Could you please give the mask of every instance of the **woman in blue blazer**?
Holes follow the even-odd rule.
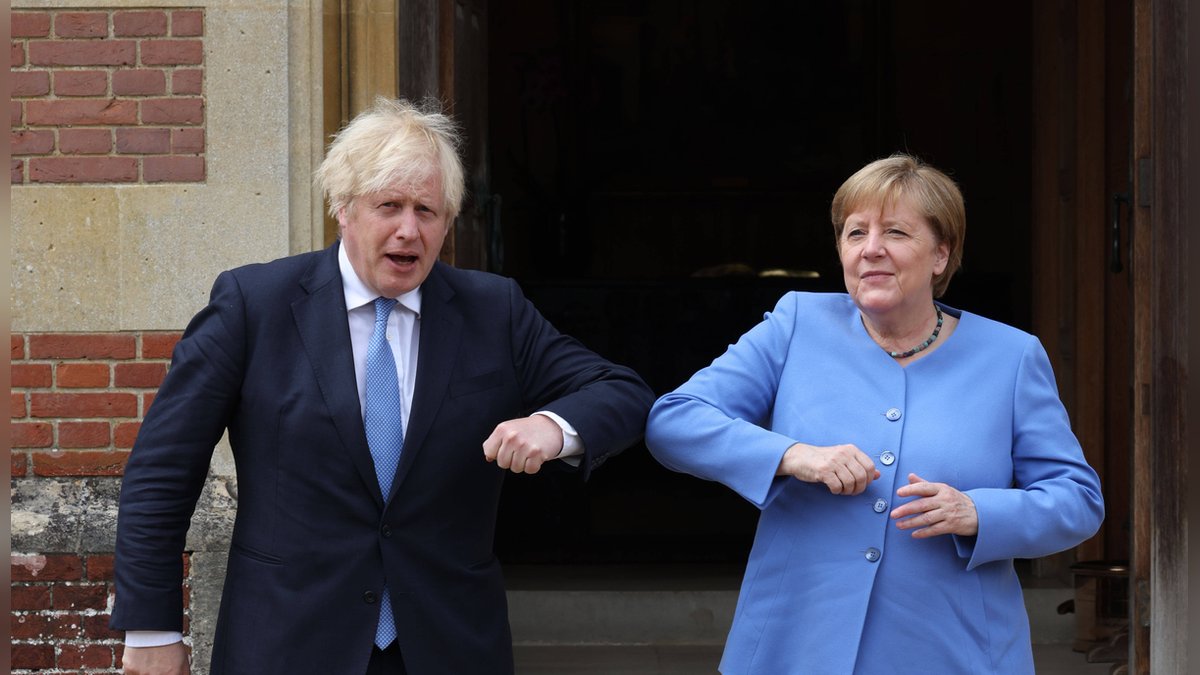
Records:
[[[645,437],[653,455],[668,468],[726,484],[762,511],[721,666],[721,673],[1033,673],[1028,619],[1012,560],[1045,556],[1074,546],[1096,533],[1104,514],[1098,477],[1086,462],[1061,403],[1047,355],[1035,336],[937,302],[960,263],[966,216],[960,191],[946,175],[908,156],[898,155],[869,164],[847,180],[833,199],[832,218],[848,294],[790,293],[757,325],[709,366],[654,404]]]

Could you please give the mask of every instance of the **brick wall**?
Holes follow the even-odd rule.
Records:
[[[106,486],[112,495],[143,417],[167,369],[171,352],[180,335],[176,332],[143,332],[135,333],[36,333],[11,335],[11,472],[14,483],[36,486],[42,482],[47,492],[60,493],[71,482],[94,494]],[[12,586],[11,648],[13,672],[118,672],[122,650],[122,635],[106,628],[113,600],[111,542],[106,550],[60,550],[71,547],[58,543],[59,550],[13,551],[11,562]],[[190,566],[185,558],[185,590],[189,580]],[[78,504],[58,503],[56,508],[67,509]],[[47,536],[44,541],[75,541]],[[100,526],[89,513],[89,526]],[[81,548],[100,548],[84,541]],[[23,546],[38,538],[24,537]]]
[[[159,183],[205,181],[204,15],[201,9],[19,10],[11,13],[11,184],[86,183]]]

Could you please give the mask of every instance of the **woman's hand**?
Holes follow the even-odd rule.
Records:
[[[913,530],[913,538],[926,538],[948,534],[972,536],[978,533],[978,517],[974,503],[968,496],[947,484],[928,482],[911,472],[908,477],[909,484],[898,489],[896,493],[899,497],[922,497],[895,508],[890,515],[895,520],[898,528],[904,530]]]
[[[857,495],[865,491],[869,483],[881,475],[871,459],[854,445],[816,446],[796,442],[786,450],[777,471],[777,475],[789,475],[806,482],[824,483],[833,494]]]

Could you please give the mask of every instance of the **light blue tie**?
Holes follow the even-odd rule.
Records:
[[[365,432],[374,463],[378,481],[386,503],[402,449],[404,436],[400,393],[395,361],[386,335],[388,318],[397,300],[379,297],[374,302],[376,314],[374,329],[369,342],[366,363],[366,399],[364,417]],[[380,615],[375,643],[381,650],[391,643],[397,635],[390,599],[390,595],[385,582],[380,605]]]

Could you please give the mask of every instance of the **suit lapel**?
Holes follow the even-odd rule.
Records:
[[[462,322],[461,314],[451,302],[454,292],[444,279],[442,264],[438,262],[422,286],[422,303],[418,363],[414,395],[409,418],[406,425],[404,445],[392,490],[393,494],[408,473],[418,452],[422,450],[433,421],[445,397],[449,378],[461,338]]]
[[[383,501],[363,426],[347,319],[347,310],[337,257],[338,243],[319,256],[300,284],[309,293],[292,304],[293,317],[323,398],[343,444],[360,475],[381,509]]]

